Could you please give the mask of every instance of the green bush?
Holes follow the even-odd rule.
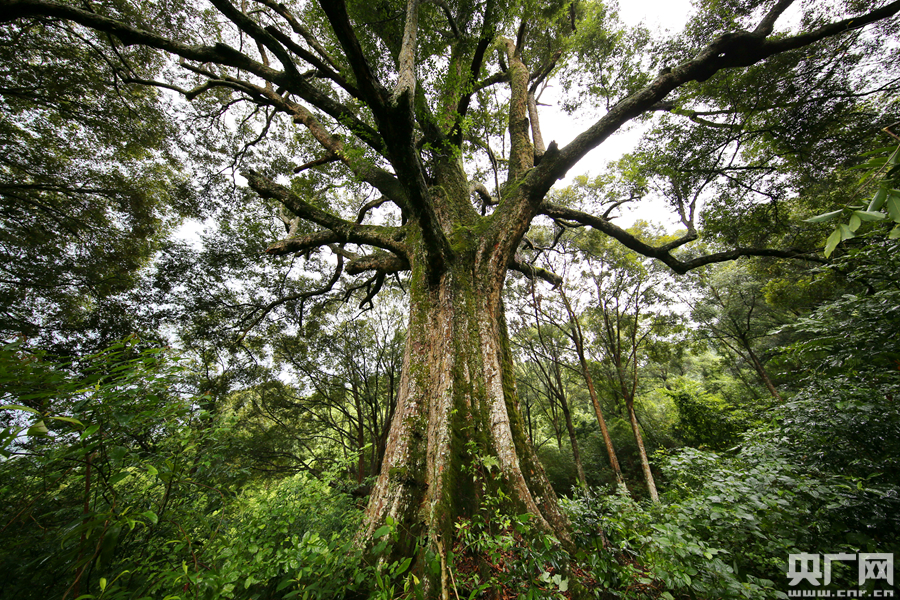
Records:
[[[185,386],[186,372],[171,351],[141,348],[136,340],[128,340],[96,355],[60,363],[15,343],[0,349],[4,461],[0,463],[0,543],[0,563],[5,566],[0,598],[41,599],[51,597],[123,599],[152,598],[276,598],[302,590],[306,597],[341,597],[372,579],[350,544],[360,516],[349,496],[326,482],[299,475],[265,487],[225,461],[231,427],[197,408],[200,403]]]

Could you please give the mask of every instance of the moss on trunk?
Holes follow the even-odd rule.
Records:
[[[497,274],[478,264],[478,237],[461,234],[454,236],[454,255],[446,271],[437,279],[426,275],[423,261],[414,261],[411,282],[409,327],[398,401],[387,444],[384,463],[368,505],[361,541],[365,544],[389,516],[396,522],[400,535],[395,554],[403,557],[415,553],[415,543],[424,548],[443,554],[452,547],[455,521],[473,516],[486,493],[510,499],[504,508],[511,514],[531,513],[539,528],[570,545],[567,520],[527,438],[518,406],[511,355]],[[479,474],[479,465],[497,465],[489,478]],[[432,577],[430,589],[436,594],[441,577]],[[423,575],[427,570],[419,563],[417,570]]]

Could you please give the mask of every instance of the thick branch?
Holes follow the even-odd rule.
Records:
[[[331,56],[319,42],[296,18],[292,13],[288,11],[286,6],[273,0],[254,0],[261,4],[268,7],[281,16],[287,21],[293,31],[303,37],[306,42],[336,71],[340,71],[341,68],[337,61]]]
[[[529,90],[527,97],[528,114],[530,118],[533,142],[534,142],[534,152],[535,160],[538,160],[544,153],[546,149],[541,131],[537,107],[537,102],[533,91]]]
[[[385,275],[397,273],[410,270],[410,264],[408,260],[397,256],[385,254],[375,254],[355,258],[347,264],[347,273],[352,275],[361,273],[367,271],[375,271]]]
[[[0,0],[0,22],[6,22],[21,18],[47,16],[70,20],[92,29],[114,35],[125,45],[142,45],[167,52],[184,59],[202,64],[213,63],[248,72],[287,90],[325,112],[378,152],[383,153],[383,142],[372,128],[361,120],[350,108],[330,97],[309,83],[293,69],[287,66],[284,72],[273,69],[222,43],[211,46],[191,45],[175,41],[149,31],[91,12],[69,6],[41,0]],[[278,53],[288,64],[292,64],[290,58],[274,38],[232,6],[228,14],[239,20],[235,24],[256,32],[260,41],[264,40],[268,48],[281,48]],[[228,9],[228,2],[220,2],[221,8]]]
[[[591,150],[603,142],[623,125],[653,107],[675,89],[690,81],[705,81],[721,70],[729,68],[747,67],[774,55],[805,46],[890,17],[900,12],[900,0],[860,16],[833,23],[799,35],[768,40],[765,35],[769,20],[773,22],[786,6],[786,1],[782,0],[760,25],[759,33],[743,31],[720,36],[692,59],[670,69],[665,69],[652,82],[613,106],[608,113],[561,150],[551,161],[545,157],[530,177],[534,184],[532,202],[539,203],[550,187]]]
[[[439,7],[443,12],[450,26],[454,38],[458,38],[461,36],[461,32],[454,18],[449,5],[445,0],[427,0]]]
[[[630,249],[646,257],[657,259],[679,274],[683,274],[693,269],[709,264],[729,261],[744,256],[766,256],[782,258],[799,258],[820,262],[824,262],[814,256],[816,250],[753,248],[740,248],[711,254],[682,261],[671,254],[672,250],[696,238],[696,233],[687,235],[674,242],[657,247],[647,244],[625,230],[615,225],[606,219],[576,210],[558,206],[545,202],[540,205],[540,213],[555,219],[561,219],[591,227],[611,237]]]
[[[526,172],[534,166],[534,148],[531,142],[529,132],[528,107],[528,87],[529,73],[521,57],[521,51],[510,39],[502,40],[509,64],[510,81],[509,122],[508,128],[510,139],[510,151],[508,173],[508,182],[512,183],[519,180]]]
[[[493,19],[494,0],[486,0],[480,35],[470,64],[468,78],[464,86],[465,91],[457,103],[456,111],[459,117],[457,122],[449,136],[453,144],[458,147],[462,145],[463,133],[461,125],[462,119],[467,114],[471,101],[472,95],[477,91],[484,88],[478,86],[475,82],[479,76],[484,63],[486,53],[495,35]]]
[[[320,0],[319,4],[327,17],[351,67],[363,96],[378,120],[383,117],[388,95],[386,91],[373,72],[367,60],[351,24],[344,0]]]
[[[516,271],[524,275],[530,279],[542,279],[557,287],[563,283],[563,278],[552,272],[520,260],[514,256],[509,262],[508,266],[511,270]]]
[[[302,59],[314,66],[321,75],[333,81],[355,98],[360,98],[360,92],[353,85],[348,82],[338,73],[333,70],[320,59],[300,46],[284,33],[273,26],[268,26],[265,30],[288,49]]]
[[[418,27],[418,12],[419,0],[407,0],[406,16],[402,44],[398,59],[398,78],[392,96],[392,102],[396,104],[404,97],[410,104],[409,109],[412,110],[412,102],[415,94],[416,84],[415,68],[416,64],[415,56]]]
[[[759,36],[766,37],[771,35],[776,21],[789,6],[793,4],[794,0],[779,0],[769,13],[767,14],[754,31],[754,34]]]
[[[277,200],[299,217],[327,229],[334,237],[323,243],[352,243],[369,245],[385,249],[403,256],[407,255],[407,248],[401,241],[401,230],[391,227],[364,225],[345,220],[312,205],[287,188],[276,183],[256,172],[251,171],[245,174],[249,184],[261,197]],[[289,246],[290,240],[285,240],[284,244]],[[326,231],[320,235],[327,236]],[[282,253],[299,250],[288,250]],[[271,246],[269,252],[274,253]]]
[[[302,236],[292,237],[275,242],[269,245],[266,250],[267,254],[278,256],[304,252],[333,244],[341,243],[345,241],[336,233],[332,231],[326,230]]]

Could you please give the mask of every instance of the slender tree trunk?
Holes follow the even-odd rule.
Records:
[[[622,486],[627,492],[627,488],[607,425],[605,421],[599,401],[587,363],[582,354],[580,357],[582,372],[586,382],[594,411],[599,424],[607,453],[609,458],[610,464],[616,479],[617,485]]]
[[[748,343],[746,343],[745,348],[751,363],[762,381],[772,397],[780,403],[784,400],[773,383],[767,371],[759,358],[752,349]]]
[[[607,426],[605,421],[586,358],[584,347],[584,338],[579,321],[564,291],[560,286],[560,294],[569,317],[572,335],[583,376],[587,385],[590,397],[603,438],[612,470],[616,479],[617,485],[622,486],[627,492],[627,488]]]
[[[558,397],[563,414],[572,449],[574,463],[575,463],[577,477],[582,486],[586,486],[586,479],[583,466],[581,459],[580,452],[570,411],[567,400],[561,389]],[[562,385],[560,380],[559,385]]]
[[[629,418],[638,448],[643,473],[650,497],[653,502],[659,502],[659,498],[654,478],[651,471],[648,458],[634,408],[634,398],[626,395],[625,401]]]
[[[365,458],[363,450],[365,445],[364,426],[364,416],[361,402],[357,386],[353,383],[352,388],[352,393],[357,416],[356,439],[358,453],[357,464],[357,483],[361,484],[365,476]]]

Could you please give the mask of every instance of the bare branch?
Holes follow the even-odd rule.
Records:
[[[498,200],[492,196],[487,188],[484,184],[476,182],[470,185],[470,192],[478,195],[484,206],[493,206],[497,204]]]
[[[541,132],[536,100],[533,91],[529,90],[527,96],[528,113],[530,118],[533,142],[534,142],[534,149],[535,161],[538,162],[540,157],[545,153],[546,147]]]
[[[338,156],[330,152],[328,152],[325,156],[303,164],[294,168],[293,172],[296,174],[311,168],[331,163],[340,160]]]
[[[338,254],[336,268],[331,278],[323,287],[309,291],[295,294],[278,299],[261,308],[256,309],[246,316],[242,322],[245,322],[258,312],[259,314],[247,325],[243,328],[241,333],[238,338],[238,342],[242,341],[250,330],[262,321],[266,315],[279,306],[291,302],[299,301],[301,304],[299,312],[302,316],[303,303],[305,300],[316,296],[324,295],[333,290],[334,285],[337,283],[343,270],[343,258]]]
[[[486,0],[485,7],[479,39],[471,60],[467,84],[473,84],[470,90],[468,85],[464,86],[467,91],[462,94],[457,104],[456,111],[460,118],[448,137],[457,146],[461,146],[463,138],[463,131],[460,125],[462,118],[467,114],[472,95],[484,87],[474,83],[480,75],[486,53],[494,39],[494,17],[493,13],[495,4],[494,0]]]
[[[365,204],[358,212],[356,223],[361,224],[369,211],[379,207],[386,203],[390,201],[388,198],[382,196],[371,201]]]

